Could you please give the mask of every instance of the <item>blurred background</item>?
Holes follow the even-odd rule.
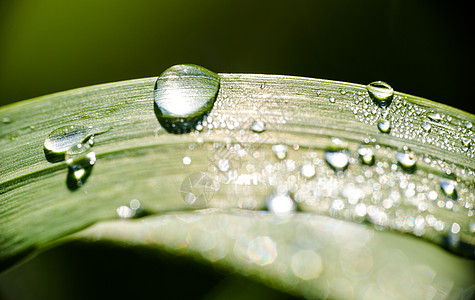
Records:
[[[461,1],[415,1],[381,0],[349,1],[258,1],[180,0],[168,1],[146,0],[133,1],[119,0],[112,1],[4,0],[0,2],[0,100],[2,105],[46,94],[89,85],[158,75],[169,66],[180,63],[192,63],[204,66],[216,72],[230,72],[284,74],[330,79],[365,84],[377,80],[387,81],[397,90],[441,102],[470,111],[474,76],[474,58],[471,47],[474,19],[467,4]]]
[[[367,0],[363,1],[276,1],[176,0],[172,1],[130,0],[103,1],[19,0],[15,1],[3,0],[0,4],[0,106],[47,94],[89,85],[158,75],[169,66],[180,63],[192,63],[204,66],[216,72],[284,74],[336,80],[365,84],[377,80],[387,81],[397,90],[447,104],[473,113],[474,57],[472,47],[474,20],[467,3],[460,1]],[[128,298],[145,298],[150,288],[165,296],[170,287],[182,292],[177,298],[198,298],[215,293],[230,282],[241,292],[247,289],[260,299],[285,299],[289,296],[238,278],[231,278],[190,261],[176,260],[141,249],[125,249],[102,244],[69,244],[45,253],[9,273],[0,276],[0,299],[66,299]],[[186,288],[177,289],[186,282]]]

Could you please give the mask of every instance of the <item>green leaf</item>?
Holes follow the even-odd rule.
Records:
[[[186,134],[170,134],[157,121],[153,89],[156,77],[88,87],[45,96],[0,108],[0,162],[0,261],[3,270],[32,253],[71,239],[103,240],[162,249],[178,254],[185,254],[218,267],[245,275],[282,290],[305,297],[360,298],[421,298],[439,293],[443,288],[454,296],[470,293],[474,263],[443,250],[440,246],[462,256],[474,256],[474,134],[470,125],[475,122],[474,115],[424,99],[396,92],[388,109],[376,105],[361,85],[323,80],[275,75],[219,74],[221,78],[218,96],[210,113],[200,129]],[[61,157],[52,160],[43,149],[44,140],[53,130],[66,125],[111,126],[110,130],[93,138],[97,160],[83,186],[71,187],[71,171]],[[183,187],[194,174],[204,174],[210,180],[212,189],[204,208],[187,204]],[[265,211],[268,199],[282,192],[297,201],[298,214],[275,214]],[[332,168],[326,162],[325,151],[348,153],[348,168]],[[362,143],[375,152],[375,165],[363,165],[357,152]],[[397,160],[397,152],[408,151],[407,147],[415,154],[416,168],[409,168]],[[138,202],[142,213],[136,220],[122,220],[117,215],[128,216],[119,207],[130,213]],[[388,119],[392,125],[390,133],[381,133],[376,124],[382,119]],[[284,159],[275,156],[272,145],[287,145]],[[307,176],[300,171],[304,165],[310,165],[317,175]],[[456,194],[447,194],[440,186],[445,182],[455,188]],[[256,122],[260,122],[266,130],[252,130]],[[222,159],[228,160],[229,168],[221,166]],[[423,124],[430,124],[430,130],[425,130]]]

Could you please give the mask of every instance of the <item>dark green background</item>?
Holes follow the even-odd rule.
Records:
[[[222,1],[218,0],[132,1],[128,0],[100,1],[23,0],[0,2],[0,103],[4,104],[58,91],[101,83],[158,75],[169,66],[180,63],[196,63],[217,72],[268,73],[296,75],[346,81],[365,84],[375,80],[385,80],[397,90],[442,102],[467,110],[471,110],[474,62],[471,45],[473,38],[473,18],[469,5],[461,1],[384,1],[380,0],[366,1]]]
[[[366,84],[375,80],[385,80],[397,90],[427,98],[473,112],[474,61],[472,47],[474,22],[469,1],[384,1],[333,1],[269,1],[177,0],[173,1],[19,0],[15,1],[0,1],[0,105],[46,94],[89,85],[158,75],[169,66],[180,63],[196,63],[217,72],[268,73],[314,77]],[[9,273],[0,276],[1,287],[9,289],[0,293],[6,299],[104,299],[108,298],[143,299],[149,295],[153,298],[169,295],[190,298],[202,296],[229,278],[186,260],[177,260],[145,250],[116,248],[106,245],[85,245],[75,243],[50,251]],[[238,279],[235,296],[247,290],[258,299],[282,299],[286,296]]]

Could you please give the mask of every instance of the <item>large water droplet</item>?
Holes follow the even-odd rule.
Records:
[[[387,120],[383,119],[382,121],[381,119],[377,125],[380,132],[385,133],[389,133],[391,130],[391,124],[389,120]]]
[[[411,172],[415,169],[417,161],[417,158],[415,154],[407,149],[406,147],[402,152],[398,152],[396,155],[396,159],[400,166],[406,171]]]
[[[60,154],[64,153],[69,149],[76,145],[81,144],[85,142],[90,139],[93,135],[103,133],[110,130],[111,126],[90,126],[72,125],[58,128],[52,131],[44,141],[44,150],[56,154]]]
[[[289,148],[285,145],[282,144],[272,145],[272,150],[276,157],[281,160],[286,158],[288,149]]]
[[[272,197],[268,198],[266,203],[267,207],[267,209],[271,212],[279,215],[283,215],[295,212],[296,208],[296,206],[292,198],[285,194],[283,195],[273,195]]]
[[[394,93],[393,89],[390,85],[385,82],[381,81],[376,81],[367,85],[366,87],[370,96],[375,103],[379,106],[382,107],[386,107],[390,105],[392,101]]]
[[[71,189],[75,189],[83,185],[86,181],[89,176],[94,165],[96,161],[96,157],[95,152],[92,151],[90,142],[86,142],[75,145],[66,151],[65,156],[66,163],[69,167],[69,171],[67,181],[68,187]]]
[[[177,65],[169,68],[162,73],[158,78],[155,84],[154,92],[155,98],[155,112],[160,123],[168,132],[175,133],[185,133],[191,131],[211,110],[218,93],[220,85],[220,77],[216,74],[202,67],[195,65]]]

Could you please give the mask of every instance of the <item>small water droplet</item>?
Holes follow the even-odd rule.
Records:
[[[380,132],[385,133],[389,133],[391,130],[391,124],[389,120],[387,120],[383,119],[382,121],[381,119],[377,125]]]
[[[266,126],[264,122],[262,121],[254,121],[250,128],[253,132],[260,133],[264,132],[266,130]]]
[[[64,153],[72,147],[90,140],[92,136],[96,134],[100,134],[110,130],[111,126],[90,126],[72,125],[58,128],[52,131],[44,141],[44,149],[52,153],[59,154]],[[93,141],[91,139],[91,144]]]
[[[295,212],[296,208],[296,205],[291,197],[285,194],[286,195],[274,195],[267,199],[266,205],[268,210],[274,214],[283,215],[289,214]]]
[[[330,96],[329,98],[329,102],[334,103],[335,103],[335,97],[334,96]]]
[[[65,161],[69,168],[67,183],[70,189],[75,189],[83,185],[86,181],[96,161],[96,157],[95,152],[92,151],[91,146],[88,142],[84,142],[76,145],[67,150],[65,154]]]
[[[473,125],[472,124],[470,121],[465,121],[464,124],[465,128],[470,129],[471,129]]]
[[[158,78],[155,84],[154,92],[155,102],[155,112],[160,123],[168,132],[179,134],[189,132],[211,111],[218,93],[220,85],[220,76],[202,67],[195,65],[177,65],[169,68],[162,73]]]
[[[368,92],[373,101],[379,106],[382,107],[386,107],[390,105],[392,101],[394,93],[393,89],[390,85],[385,82],[381,81],[376,81],[371,83],[366,86]]]
[[[456,188],[457,183],[455,181],[443,179],[444,180],[440,180],[440,185],[441,189],[446,196],[454,200],[456,200],[458,197],[457,193]]]
[[[469,147],[471,143],[471,142],[470,138],[466,137],[463,137],[461,140],[462,145]]]
[[[346,169],[349,163],[349,154],[347,148],[347,143],[337,138],[332,138],[330,144],[326,148],[325,152],[324,157],[326,161],[329,165],[332,168],[336,171],[341,171]]]
[[[326,161],[334,170],[339,171],[344,170],[348,167],[349,161],[349,156],[347,151],[346,150],[343,150],[339,151],[326,151],[324,156]]]
[[[184,165],[188,165],[191,164],[191,158],[187,156],[183,157],[183,161],[182,159]]]
[[[116,211],[117,211],[117,214],[120,218],[127,219],[133,218],[135,214],[134,215],[134,210],[129,207],[125,205],[121,205],[123,206],[119,206]]]
[[[272,150],[276,157],[281,160],[286,158],[287,154],[288,148],[286,145],[282,144],[272,145]]]
[[[442,120],[443,118],[441,114],[440,113],[432,112],[428,114],[427,115],[427,116],[430,120],[438,122]]]
[[[374,152],[372,147],[366,146],[361,146],[358,150],[358,152],[359,158],[362,163],[366,165],[373,165],[375,162],[375,157]]]
[[[396,159],[399,165],[406,171],[411,172],[415,169],[417,161],[417,156],[406,148],[401,152],[397,152],[396,157]]]
[[[424,131],[429,132],[430,132],[432,126],[431,125],[429,122],[423,122],[421,125],[421,127]]]
[[[2,121],[4,124],[8,124],[11,123],[11,119],[7,117],[3,117],[2,120]]]
[[[316,172],[315,167],[310,163],[304,163],[301,169],[301,172],[302,176],[308,179],[309,179],[315,176]]]

